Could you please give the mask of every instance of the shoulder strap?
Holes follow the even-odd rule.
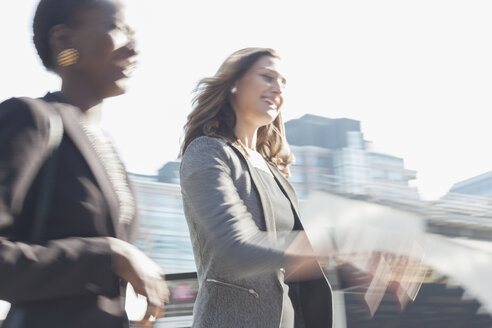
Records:
[[[33,223],[30,238],[31,241],[37,242],[41,240],[44,230],[47,215],[51,205],[56,174],[58,163],[58,157],[59,149],[63,136],[63,123],[60,115],[55,109],[47,105],[46,102],[40,99],[31,99],[31,101],[35,101],[38,105],[43,108],[48,116],[49,122],[49,134],[47,155],[46,160],[39,173],[40,175],[40,185],[36,195],[35,196],[35,216],[33,219]]]

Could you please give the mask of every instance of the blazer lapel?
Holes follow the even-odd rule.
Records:
[[[300,224],[301,224],[302,227],[302,223],[300,219],[300,214],[298,205],[297,198],[295,191],[292,186],[288,181],[278,170],[274,165],[267,161],[266,161],[268,165],[270,170],[274,176],[277,182],[289,200]]]
[[[118,232],[119,220],[119,202],[113,188],[105,169],[93,148],[85,133],[80,125],[79,120],[80,112],[76,107],[67,104],[57,103],[52,103],[59,109],[58,111],[62,119],[65,131],[85,159],[97,182],[107,202],[113,226],[115,237]]]
[[[251,163],[236,146],[228,142],[228,144],[236,153],[240,159],[244,161],[247,165],[253,184],[259,196],[263,211],[266,229],[267,231],[272,232],[276,238],[276,227],[274,217],[273,208],[262,181],[253,165]]]
[[[297,197],[294,189],[292,185],[288,181],[285,177],[274,165],[267,161],[268,167],[269,165],[270,170],[279,184],[281,189],[282,189],[289,200],[293,208],[296,219],[299,224],[301,229],[304,230],[301,219],[298,203]],[[322,265],[318,261],[318,265],[321,273],[326,282],[331,290],[331,286],[328,280],[327,275],[324,270]]]

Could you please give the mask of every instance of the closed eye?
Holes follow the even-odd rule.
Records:
[[[280,87],[280,88],[285,89],[286,85],[286,79],[281,76],[274,75],[270,73],[260,73],[260,75],[267,83],[272,84],[277,80]]]
[[[132,30],[131,29],[128,25],[124,24],[119,24],[114,22],[110,24],[109,27],[110,30],[113,30],[117,29],[127,34],[132,34]]]
[[[275,79],[274,77],[267,74],[261,74],[261,75],[264,79],[266,81],[270,83],[274,81]]]

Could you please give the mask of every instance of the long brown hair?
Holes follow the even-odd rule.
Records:
[[[183,156],[189,144],[195,139],[201,136],[219,137],[236,145],[239,145],[238,139],[234,132],[234,128],[236,124],[236,116],[230,100],[230,91],[235,82],[241,78],[261,57],[266,56],[279,58],[278,54],[272,49],[266,48],[245,48],[234,53],[227,58],[214,76],[200,80],[195,90],[195,96],[193,100],[193,108],[184,127],[185,134],[180,155]],[[289,176],[289,166],[293,161],[293,157],[288,147],[281,113],[279,113],[275,120],[269,124],[258,129],[256,150],[266,159],[276,166],[284,175]]]

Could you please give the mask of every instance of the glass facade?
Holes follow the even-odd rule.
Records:
[[[338,139],[345,139],[345,146],[331,149],[314,146],[290,146],[297,161],[291,168],[291,181],[300,195],[301,199],[306,197],[311,190],[327,190],[356,195],[363,195],[381,197],[382,194],[392,194],[396,197],[415,199],[419,198],[416,188],[410,187],[408,181],[416,179],[416,172],[405,168],[403,159],[391,155],[367,151],[366,146],[367,142],[363,139],[363,134],[359,131],[344,131],[342,136],[337,136]]]
[[[471,178],[460,182],[452,186],[450,192],[455,193],[471,195],[487,197],[492,197],[492,171],[479,175]]]
[[[136,192],[139,211],[139,229],[135,245],[151,257],[155,262],[159,264],[166,273],[185,272],[192,272],[196,270],[188,228],[184,215],[181,194],[179,185],[175,184],[162,183],[148,180],[138,176],[130,175]]]

